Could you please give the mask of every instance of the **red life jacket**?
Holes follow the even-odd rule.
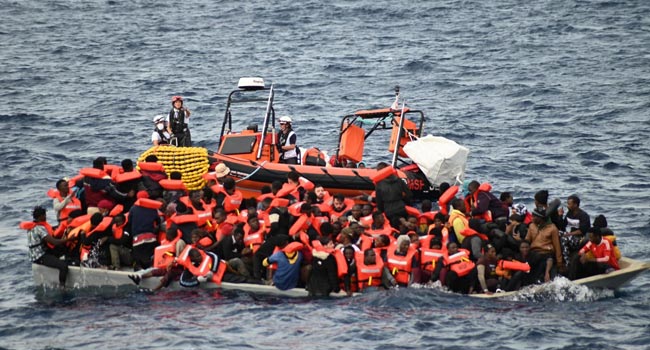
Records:
[[[526,262],[522,262],[515,260],[507,260],[503,259],[505,260],[499,260],[497,264],[498,267],[505,270],[518,271],[522,271],[528,273],[529,273],[531,269],[530,265]]]
[[[412,270],[412,264],[417,250],[410,248],[408,250],[406,256],[396,255],[396,245],[391,245],[387,253],[387,265],[389,270],[394,276],[397,282],[406,285],[409,283],[410,277]]]

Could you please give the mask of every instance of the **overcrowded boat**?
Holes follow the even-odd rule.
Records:
[[[241,78],[238,88],[229,94],[216,153],[203,148],[157,145],[143,152],[136,162],[124,159],[118,166],[100,157],[72,178],[59,180],[49,192],[58,223],[53,227],[47,223],[46,208],[35,207],[32,220],[20,224],[27,231],[35,285],[47,288],[130,287],[149,289],[216,288],[296,297],[315,296],[349,296],[366,290],[438,282],[453,291],[488,298],[510,296],[523,286],[545,283],[560,273],[571,278],[574,283],[592,288],[618,289],[650,267],[647,263],[620,256],[615,236],[601,214],[591,225],[588,215],[579,208],[580,199],[569,195],[566,216],[559,212],[559,200],[548,201],[548,191],[537,192],[535,210],[513,205],[506,191],[497,199],[488,183],[469,182],[466,194],[461,190],[468,150],[449,139],[424,135],[424,112],[401,105],[399,88],[391,107],[360,110],[344,116],[337,128],[337,146],[331,155],[317,147],[298,147],[290,116],[275,117],[274,88],[259,78]],[[374,139],[385,131],[390,158],[374,167],[366,167],[368,149],[377,144]],[[181,135],[188,127],[176,119],[182,110],[182,98],[175,95],[166,125],[172,134]],[[253,113],[248,104],[263,103],[263,120],[255,122],[234,115]],[[165,119],[155,117],[156,126]]]

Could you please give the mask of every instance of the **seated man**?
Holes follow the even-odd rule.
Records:
[[[276,287],[281,290],[286,290],[294,288],[297,286],[300,278],[301,266],[303,256],[301,250],[303,246],[300,242],[294,242],[289,244],[288,244],[279,252],[273,254],[268,258],[263,261],[263,266],[268,267],[270,264],[277,263],[277,269],[273,276],[273,282]]]
[[[613,253],[612,245],[608,240],[603,238],[600,228],[592,228],[587,229],[589,236],[589,242],[579,251],[578,256],[573,259],[571,265],[570,279],[576,279],[583,278],[595,275],[609,272],[620,269],[618,262]]]

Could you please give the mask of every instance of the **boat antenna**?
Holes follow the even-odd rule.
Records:
[[[402,104],[402,106],[400,114],[399,129],[394,150],[391,164],[393,168],[395,168],[397,161],[398,152],[401,146],[401,139],[403,132],[404,134],[403,126],[404,128],[405,118],[404,114],[405,110],[405,102],[403,99]],[[396,88],[397,92],[397,96],[399,97],[398,87]]]
[[[258,151],[255,159],[260,159],[262,154],[264,143],[264,139],[266,135],[268,128],[272,105],[273,104],[274,90],[274,85],[272,82],[270,89],[266,110],[263,123],[263,127],[261,139],[259,143]]]

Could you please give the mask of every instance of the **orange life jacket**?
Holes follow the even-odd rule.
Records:
[[[348,273],[348,268],[346,260],[344,255],[342,251],[338,249],[332,248],[323,247],[319,240],[315,240],[311,242],[311,243],[314,250],[319,251],[325,252],[333,256],[335,260],[337,267],[337,275],[340,279]]]
[[[438,202],[440,211],[443,215],[448,215],[449,213],[448,209],[449,207],[449,203],[450,203],[452,199],[454,199],[459,190],[459,186],[455,185],[457,186],[452,186],[445,191],[439,198]]]
[[[187,189],[184,183],[180,180],[166,179],[164,179],[159,181],[160,186],[165,190],[172,191],[187,191]]]
[[[66,220],[68,217],[70,212],[82,209],[82,206],[80,200],[74,196],[71,196],[69,202],[58,213],[58,219],[60,222]],[[60,194],[58,190],[54,189],[50,189],[47,193],[48,196],[54,199],[57,199],[60,203],[64,201],[64,198]]]
[[[397,173],[396,169],[391,166],[388,166],[378,171],[371,178],[371,179],[374,185],[376,185],[381,181],[392,175],[397,175]]]
[[[384,265],[383,260],[378,256],[376,257],[376,261],[374,265],[366,265],[364,262],[364,255],[362,251],[358,252],[355,252],[355,257],[357,268],[357,275],[359,290],[362,290],[368,287],[372,286],[376,287],[381,285],[381,279],[383,271]]]
[[[114,175],[113,180],[117,183],[122,183],[139,179],[143,176],[136,170],[128,172],[120,173],[116,175]]]
[[[180,240],[181,236],[180,234],[177,234],[176,238],[170,242],[161,242],[162,244],[155,248],[154,255],[153,266],[156,268],[166,268],[173,263],[175,258],[176,252],[176,243]]]
[[[434,249],[421,247],[420,250],[420,264],[421,268],[427,271],[431,271],[435,270],[436,265],[438,262],[439,258],[443,258],[447,255],[447,251],[444,249]]]
[[[192,209],[194,215],[196,215],[198,219],[197,224],[198,226],[202,226],[206,224],[206,222],[212,218],[212,210],[215,205],[210,205],[206,204],[202,199],[201,203],[204,209],[203,210],[199,210],[193,206],[188,196],[182,196],[179,200],[188,207]]]
[[[507,260],[503,259],[498,261],[497,266],[498,267],[504,270],[518,271],[522,271],[528,273],[529,273],[531,269],[530,265],[526,262],[522,262],[515,260]]]
[[[163,164],[155,162],[138,162],[137,167],[141,170],[153,172],[165,172],[165,169]]]
[[[251,228],[247,223],[244,226],[244,239],[243,237],[244,246],[248,247],[255,253],[264,242],[266,233],[267,233],[267,229],[265,224],[261,224],[259,229],[255,232],[251,232]]]
[[[396,245],[391,245],[387,253],[387,265],[389,270],[394,276],[397,282],[406,285],[409,283],[410,278],[412,270],[412,265],[413,259],[418,251],[409,247],[406,256],[396,255]]]
[[[221,284],[222,279],[226,271],[226,263],[220,260],[213,262],[213,258],[208,254],[201,250],[197,249],[200,253],[202,257],[202,260],[198,267],[193,265],[189,257],[189,251],[194,248],[188,245],[181,253],[177,259],[177,263],[185,268],[196,277],[205,276],[210,272],[214,272],[211,281],[217,284]],[[217,263],[217,267],[213,265]]]
[[[460,249],[457,253],[446,257],[445,261],[445,265],[449,267],[452,271],[456,272],[459,277],[465,276],[471,272],[471,270],[475,268],[475,263],[470,260],[468,251],[464,249]]]

